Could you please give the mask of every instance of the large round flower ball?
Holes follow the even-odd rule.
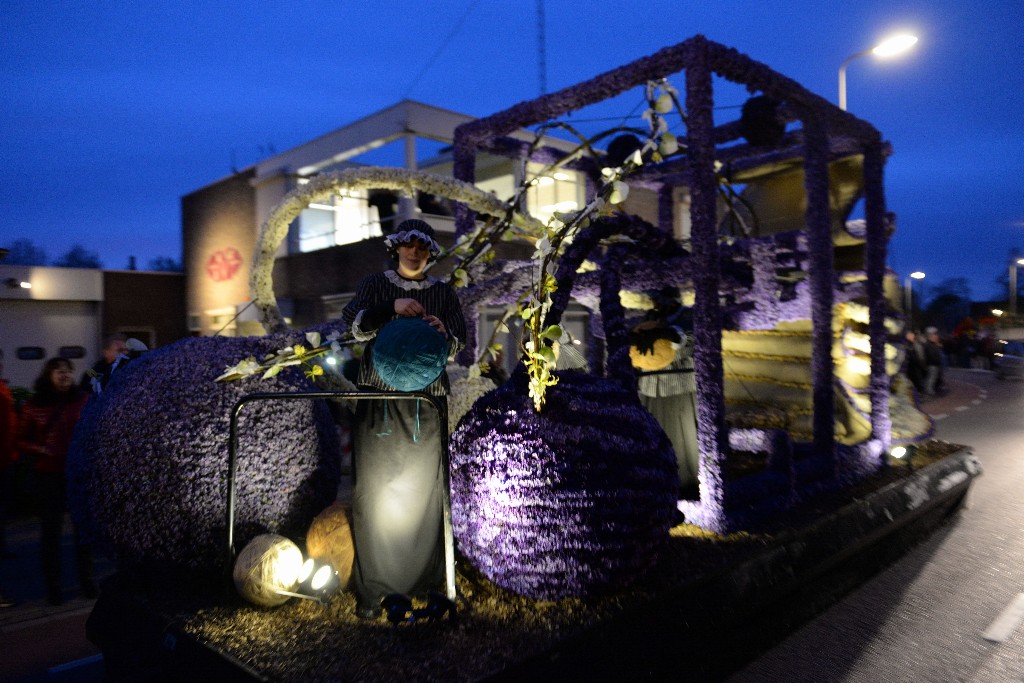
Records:
[[[289,600],[291,596],[286,594],[295,590],[303,560],[302,553],[296,544],[287,538],[274,534],[262,534],[252,539],[238,555],[233,568],[233,578],[237,592],[249,602],[259,606],[268,607],[278,606]]]
[[[229,440],[229,421],[235,404],[245,395],[260,392],[279,393],[313,389],[299,368],[290,367],[266,381],[258,376],[230,382],[214,381],[227,368],[252,355],[257,359],[297,341],[297,334],[239,338],[189,338],[147,353],[115,370],[105,390],[88,401],[79,423],[68,462],[70,501],[77,524],[111,553],[119,565],[144,572],[212,574],[226,570]],[[239,549],[252,537],[267,531],[300,538],[315,515],[335,499],[340,475],[338,433],[327,406],[319,400],[263,400],[245,404],[239,413],[234,536],[234,546]]]
[[[355,556],[354,540],[351,525],[352,516],[350,506],[336,502],[316,516],[311,524],[306,537],[306,546],[307,554],[310,558],[327,561],[338,574],[341,589],[347,588],[351,580]]]
[[[510,380],[478,400],[452,435],[451,448],[453,526],[459,549],[491,582],[524,596],[547,599],[613,592],[630,584],[653,564],[674,520],[678,484],[673,450],[666,434],[632,393],[614,381],[572,372],[560,372],[558,384],[547,391],[547,403],[539,414],[534,410],[525,385],[525,373],[518,372]]]

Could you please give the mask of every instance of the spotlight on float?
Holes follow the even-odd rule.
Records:
[[[913,467],[912,457],[916,451],[916,447],[912,445],[899,445],[892,448],[889,455],[894,459],[902,462],[906,462],[907,465],[912,471]]]
[[[322,560],[317,560],[309,557],[304,563],[299,575],[299,582],[297,591],[301,596],[317,600],[324,604],[339,591],[340,587],[339,575],[332,565]]]
[[[340,585],[337,573],[331,565],[309,558],[302,565],[297,576],[297,581],[294,590],[279,589],[277,593],[286,599],[292,597],[316,601],[325,604],[338,592]]]

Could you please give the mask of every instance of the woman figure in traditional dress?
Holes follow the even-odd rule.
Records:
[[[353,441],[353,534],[356,553],[352,580],[357,599],[357,614],[363,618],[376,618],[381,612],[381,599],[390,593],[419,594],[444,585],[444,548],[442,494],[442,433],[446,434],[447,414],[437,416],[430,401],[370,399],[357,401]],[[440,251],[431,226],[420,219],[405,220],[384,241],[398,267],[365,278],[341,316],[357,340],[366,342],[360,364],[357,385],[366,390],[396,390],[382,378],[374,363],[374,345],[378,334],[387,323],[401,317],[421,318],[446,340],[449,359],[465,346],[465,324],[459,300],[450,286],[423,271]],[[439,399],[443,413],[449,388],[448,377],[442,369],[438,378],[421,390]]]
[[[645,321],[634,327],[631,354],[639,371],[638,388],[641,402],[656,419],[669,437],[675,451],[681,498],[698,498],[698,476],[699,452],[697,438],[696,388],[694,375],[692,323],[691,311],[681,305],[678,289],[668,288],[652,295],[655,305]]]

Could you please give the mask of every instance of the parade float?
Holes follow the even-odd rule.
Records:
[[[75,513],[119,564],[90,619],[90,636],[102,649],[113,677],[136,680],[168,671],[250,680],[512,680],[528,676],[686,672],[683,678],[717,678],[755,650],[736,647],[737,634],[779,635],[882,565],[956,509],[980,468],[967,448],[930,442],[931,427],[899,374],[901,321],[895,277],[886,268],[886,247],[894,225],[884,201],[883,168],[889,149],[877,130],[746,55],[698,36],[587,81],[461,126],[456,132],[453,179],[393,169],[362,169],[322,175],[286,197],[263,226],[252,276],[252,292],[270,335],[236,340],[193,339],[130,362],[84,414],[69,469],[81,492]],[[399,604],[386,622],[357,622],[352,595],[313,593],[298,575],[303,553],[320,562],[330,553],[309,550],[310,524],[327,524],[332,543],[346,544],[344,508],[324,517],[339,479],[324,387],[341,400],[358,400],[353,387],[324,369],[323,360],[345,342],[345,331],[328,322],[314,330],[289,331],[276,307],[271,278],[274,254],[297,211],[321,197],[352,186],[428,192],[456,201],[457,236],[449,265],[471,330],[461,381],[453,384],[447,604]],[[678,499],[671,444],[638,401],[627,332],[650,304],[647,292],[672,286],[692,310],[699,452],[698,490]],[[474,187],[474,160],[483,152],[581,171],[588,177],[587,205],[543,223],[520,213],[517,197],[502,201]],[[506,137],[635,88],[644,91],[649,128],[621,155],[585,140],[570,154]],[[524,322],[523,363],[498,387],[480,378],[477,315],[484,304],[506,306]],[[560,318],[570,298],[590,311],[595,340],[588,370],[559,368]],[[752,97],[738,120],[716,125],[712,114],[714,77],[744,86]],[[529,243],[533,259],[495,260],[491,246],[503,238]],[[646,219],[629,212],[628,195],[653,197],[657,215]],[[678,192],[687,194],[688,240],[674,234]],[[915,469],[889,458],[896,444],[918,449]],[[686,133],[673,137],[662,123],[669,114],[683,117]],[[236,407],[254,392],[264,400],[242,418]],[[274,402],[273,395],[299,392],[319,400]],[[850,220],[851,207],[862,198],[864,219]]]

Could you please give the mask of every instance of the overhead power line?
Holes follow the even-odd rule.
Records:
[[[408,85],[402,98],[407,99],[414,88],[446,48],[451,44],[453,39],[460,30],[468,17],[479,3],[479,0],[473,0],[470,5],[455,24],[452,29],[442,41],[434,53]]]

